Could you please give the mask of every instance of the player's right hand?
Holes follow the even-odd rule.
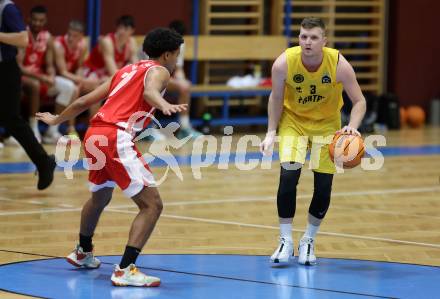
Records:
[[[272,151],[275,140],[276,135],[276,131],[268,131],[264,139],[260,145],[260,152],[264,155],[269,155],[271,152]]]
[[[36,119],[39,120],[40,120],[49,125],[55,125],[59,123],[57,121],[58,117],[57,115],[54,115],[48,112],[42,112],[44,113],[38,112],[35,115]]]
[[[343,128],[335,132],[337,133],[334,134],[342,134],[344,133],[354,135],[361,136],[360,132],[355,128],[350,126],[344,126]]]
[[[176,105],[170,104],[166,104],[165,106],[160,109],[164,115],[170,115],[174,113],[183,112],[181,111],[186,111],[188,106],[187,104],[180,104]]]

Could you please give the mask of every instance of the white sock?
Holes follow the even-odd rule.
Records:
[[[280,223],[280,237],[285,239],[288,240],[292,241],[292,224],[290,223],[286,224]]]
[[[181,127],[181,128],[186,129],[190,128],[191,126],[190,124],[190,120],[189,115],[181,115],[179,116],[179,120]]]
[[[313,225],[309,223],[308,222],[306,230],[304,234],[304,237],[312,238],[314,239],[318,231],[320,226]]]

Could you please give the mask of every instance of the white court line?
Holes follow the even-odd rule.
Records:
[[[44,205],[45,203],[39,200],[30,200],[25,202],[28,203],[38,205]]]
[[[434,186],[429,187],[408,188],[390,189],[374,190],[362,191],[340,192],[333,192],[331,196],[334,197],[358,196],[371,195],[398,194],[401,193],[420,193],[425,192],[440,191],[440,187]],[[202,200],[184,201],[164,202],[164,206],[180,206],[187,205],[210,204],[244,202],[267,201],[276,201],[276,195],[271,196],[261,196],[230,198],[214,200]],[[312,194],[303,194],[301,195],[297,195],[297,199],[312,198]],[[134,205],[121,205],[116,208],[128,208]]]
[[[16,204],[21,204],[30,205],[28,204],[35,205],[40,205],[38,206],[44,205],[48,205],[49,203],[48,201],[44,202],[40,200],[27,200],[13,199],[2,197],[0,197],[0,201],[4,201],[9,202]],[[60,207],[63,207],[62,203],[61,205],[57,205]],[[70,207],[75,207],[71,205],[70,205]]]
[[[57,206],[64,208],[74,208],[74,206],[70,204],[60,204]]]
[[[17,199],[13,199],[2,197],[0,197],[0,201],[4,201],[16,203],[29,204],[40,205],[44,205],[45,203],[39,200],[27,200],[25,201]]]
[[[82,211],[82,208],[48,208],[46,209],[32,210],[26,211],[0,212],[0,216],[4,216],[23,215],[39,214],[50,213],[70,212]]]
[[[429,187],[409,188],[389,189],[347,192],[333,192],[331,197],[358,196],[380,194],[380,195],[387,194],[412,193],[430,192],[435,191],[440,191],[440,187],[434,186]],[[216,200],[202,200],[186,201],[164,202],[165,206],[172,206],[206,204],[212,204],[225,203],[267,201],[275,201],[275,195],[269,197],[265,196],[261,197],[256,196],[250,197],[229,198]],[[61,209],[57,208],[50,208],[42,210],[0,212],[0,216],[47,213],[77,211],[77,208],[67,209],[68,205],[64,204],[58,204]],[[32,201],[20,201],[2,197],[0,197],[0,201],[12,201],[15,203],[32,204]],[[120,205],[110,206],[107,208],[115,208],[115,209],[136,207],[135,204],[130,204],[126,205]],[[297,195],[297,199],[311,198],[312,194]],[[401,214],[407,216],[414,216],[431,218],[436,216],[403,214]],[[376,211],[370,209],[369,211]]]
[[[423,218],[434,219],[439,220],[440,218],[439,216],[428,215],[418,214],[413,214],[403,213],[390,211],[371,209],[360,208],[356,208],[342,207],[332,206],[331,208],[332,210],[336,209],[341,210],[346,210],[358,212],[361,211],[361,212],[374,213],[391,215],[400,216],[410,217],[419,218]]]
[[[436,248],[440,248],[440,244],[436,244],[399,240],[387,238],[363,236],[350,234],[327,232],[322,231],[317,234],[323,235],[367,240],[368,240],[402,244]],[[168,218],[183,220],[194,221],[217,224],[235,225],[240,226],[258,228],[278,230],[280,228],[276,226],[271,226],[255,224],[251,224],[229,221],[217,220],[202,218],[183,216],[166,214],[162,214],[161,217]],[[53,208],[55,209],[44,209],[29,211],[4,212],[0,212],[0,216],[11,215],[25,215],[34,214],[51,213],[70,212],[74,212],[81,211],[83,208],[71,208],[59,209]],[[114,208],[108,208],[105,210],[112,212],[132,214],[137,214],[137,211],[133,211],[121,210]],[[294,229],[292,231],[300,232],[304,232],[304,230]]]
[[[404,188],[361,191],[339,192],[333,192],[332,197],[358,196],[371,195],[398,194],[401,193],[416,193],[438,191],[440,192],[440,187],[434,186],[428,187]],[[275,195],[271,196],[266,196],[260,197],[256,196],[250,197],[227,198],[214,200],[202,200],[182,201],[164,202],[165,206],[182,206],[187,205],[210,204],[245,202],[270,201],[275,201]],[[14,203],[31,204],[41,205],[42,204],[32,201],[24,201],[11,199],[3,197],[0,197],[0,201],[13,201]],[[311,198],[313,194],[303,194],[301,195],[297,195],[297,199]],[[115,206],[112,208],[127,208],[134,207],[134,204],[129,204],[127,205],[121,205]],[[58,207],[68,207],[64,204],[59,204]],[[7,212],[13,214],[4,214],[0,213],[0,215],[13,215],[14,212]],[[416,215],[420,217],[424,215]]]
[[[413,193],[429,192],[436,191],[440,191],[440,187],[434,186],[428,186],[430,187],[407,188],[389,189],[375,190],[363,191],[341,192],[333,192],[332,197],[356,196],[373,195],[377,194],[381,195],[386,194]],[[206,204],[212,204],[236,202],[244,202],[267,201],[275,201],[275,195],[268,197],[267,196],[261,197],[256,196],[250,197],[229,198],[214,200],[202,200],[184,201],[166,202],[164,206],[172,206]],[[31,201],[23,201],[15,200],[3,197],[0,197],[0,201],[13,201],[14,203],[33,204],[38,204]],[[127,205],[120,205],[114,206],[111,208],[130,208],[136,206],[133,204],[129,204]],[[303,194],[297,196],[297,199],[310,198],[312,197],[312,194]],[[0,211],[0,215],[14,215],[15,212],[9,212],[1,213]],[[31,214],[37,213],[41,210],[35,210],[33,211],[27,211]],[[59,207],[68,207],[64,204],[60,204]],[[422,217],[424,215],[416,215]]]
[[[375,237],[363,236],[351,234],[337,233],[321,231],[317,234],[322,235],[349,238],[365,240],[376,241],[380,241],[385,242],[419,246],[426,247],[440,248],[440,244],[435,244],[419,242],[407,241],[387,238]],[[183,216],[174,215],[166,214],[161,214],[161,217],[175,219],[193,221],[203,222],[208,223],[219,224],[234,225],[247,227],[268,229],[279,230],[279,226],[271,226],[255,224],[250,224],[238,222],[230,221],[216,220],[203,218]],[[108,211],[122,213],[133,214],[137,214],[137,211],[132,211],[120,210],[112,208],[109,208]],[[300,232],[304,232],[304,230],[292,229],[293,231]]]
[[[13,199],[2,197],[0,197],[0,201],[13,201]]]

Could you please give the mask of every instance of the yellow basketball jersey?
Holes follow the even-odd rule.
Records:
[[[319,121],[324,120],[334,120],[340,117],[340,110],[343,104],[342,93],[343,88],[342,84],[336,82],[336,69],[339,57],[339,51],[331,48],[323,47],[323,61],[319,68],[316,72],[310,72],[304,67],[301,57],[301,47],[297,46],[286,49],[286,55],[288,68],[284,96],[284,112],[289,114],[295,118],[301,120]]]

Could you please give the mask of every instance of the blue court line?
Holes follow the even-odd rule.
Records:
[[[234,163],[238,160],[247,164],[251,160],[257,160],[261,161],[263,158],[262,154],[258,152],[249,152],[245,153],[231,153],[230,155],[224,154],[202,154],[200,159],[197,161],[191,158],[191,155],[175,155],[175,161],[171,161],[168,165],[160,156],[147,163],[152,167],[161,167],[178,164],[179,166],[183,166],[194,165],[192,166],[202,165],[203,161],[212,161],[212,165],[217,165],[220,163]],[[384,157],[409,156],[419,156],[440,155],[440,145],[424,145],[426,146],[404,147],[378,147],[376,148]],[[6,163],[0,163],[0,174],[24,173],[35,172],[35,166],[29,162],[8,162]],[[73,170],[85,170],[82,160],[75,163],[72,167]],[[277,152],[274,152],[272,159],[273,161],[277,161],[279,157]],[[368,147],[367,150],[367,156],[374,156],[377,154],[368,155]],[[268,159],[266,156],[264,159]]]

